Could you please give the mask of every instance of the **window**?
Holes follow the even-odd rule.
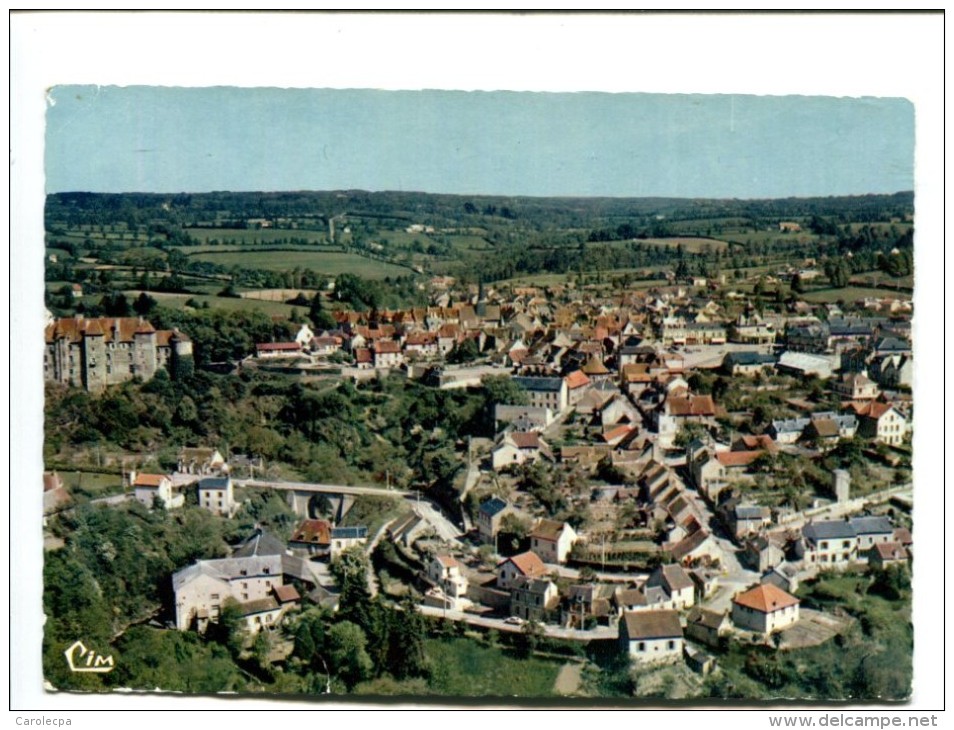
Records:
[[[671,640],[667,642],[667,649],[671,650],[675,649],[675,642]]]
[[[822,541],[820,544],[820,548],[823,549],[827,549],[828,546],[828,542],[826,541]]]
[[[842,542],[842,547],[845,548],[849,548],[850,546],[850,542],[847,540],[846,540]]]
[[[646,650],[646,646],[645,642],[639,642],[638,647],[638,651],[643,652]]]
[[[211,594],[210,597],[211,600],[219,600],[220,598],[220,594],[216,593],[215,594]]]

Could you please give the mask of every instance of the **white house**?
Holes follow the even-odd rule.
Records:
[[[665,592],[667,599],[667,607],[673,610],[682,610],[692,607],[695,602],[695,585],[687,572],[679,564],[670,564],[657,567],[647,580],[644,586],[644,593],[655,587],[661,588]]]
[[[531,551],[527,551],[500,562],[497,567],[497,584],[500,589],[508,590],[517,576],[522,576],[526,578],[541,578],[547,575],[547,569],[540,557]]]
[[[265,599],[272,595],[274,587],[283,585],[282,560],[281,555],[269,555],[237,558],[228,558],[202,561],[176,572],[173,576],[173,586],[175,597],[176,627],[180,630],[188,630],[196,622],[201,630],[208,621],[216,622],[226,600],[230,598],[241,604]]]
[[[392,340],[377,340],[374,344],[373,352],[374,364],[374,368],[385,368],[398,367],[403,364],[404,358],[400,343]]]
[[[641,664],[650,664],[676,662],[681,659],[684,647],[684,635],[677,611],[652,611],[625,612],[619,623],[619,639],[622,650],[626,652],[631,659]]]
[[[199,506],[219,516],[231,517],[235,512],[238,506],[235,501],[232,480],[228,475],[224,477],[207,477],[200,480],[198,484],[198,492]]]
[[[226,469],[226,462],[223,456],[217,449],[206,447],[185,447],[180,450],[177,462],[177,471],[190,474],[198,474],[205,475],[219,472]]]
[[[563,377],[519,376],[513,378],[513,382],[528,392],[531,405],[546,407],[557,413],[561,412],[568,407],[569,400],[567,383]]]
[[[888,445],[899,445],[903,442],[907,429],[907,419],[895,407],[890,404],[878,401],[870,401],[864,404],[852,403],[851,407],[858,417],[859,421],[858,434],[863,437],[872,439]]]
[[[357,545],[363,545],[367,543],[367,527],[359,526],[361,527],[335,527],[331,529],[330,540],[331,538],[330,551],[330,555],[332,559],[337,558],[344,551]]]
[[[541,518],[534,527],[530,534],[531,550],[535,553],[546,563],[554,563],[561,564],[566,562],[567,557],[575,542],[579,539],[577,534],[569,524]]]
[[[171,479],[165,475],[140,473],[133,472],[130,476],[135,499],[148,508],[152,508],[156,498],[160,499],[166,509],[174,509],[182,506],[185,500],[184,495],[173,492],[173,485]]]
[[[799,600],[771,583],[767,583],[755,587],[734,597],[732,603],[732,620],[737,628],[767,634],[787,628],[799,620]]]
[[[316,335],[307,324],[302,324],[301,327],[295,337],[295,341],[303,348],[308,347]]]
[[[430,562],[427,569],[428,577],[441,588],[445,595],[453,599],[460,599],[466,596],[469,583],[468,579],[462,574],[460,564],[454,557],[447,555],[437,555]]]
[[[516,466],[535,461],[543,454],[546,444],[537,431],[529,432],[510,432],[504,435],[492,452],[492,465],[494,470],[498,471],[509,466]]]

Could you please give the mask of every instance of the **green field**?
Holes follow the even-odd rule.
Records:
[[[344,273],[352,273],[367,278],[376,279],[403,276],[413,273],[407,268],[374,260],[352,253],[312,251],[297,251],[250,251],[246,252],[230,251],[222,253],[203,252],[190,257],[195,260],[205,261],[225,266],[238,266],[242,268],[277,271],[287,271],[298,267],[333,276]]]
[[[326,229],[316,230],[278,229],[253,229],[189,228],[185,230],[190,237],[204,244],[216,243],[221,244],[233,243],[238,245],[288,243],[327,243],[327,233]]]
[[[840,300],[847,302],[862,300],[867,297],[884,298],[910,298],[908,294],[895,292],[884,289],[848,286],[843,288],[828,288],[807,292],[800,297],[808,302],[819,303],[836,302]]]
[[[664,246],[672,248],[682,245],[685,251],[691,253],[700,253],[708,250],[713,252],[726,249],[729,245],[724,241],[713,238],[687,237],[676,237],[658,238],[636,239],[634,243],[655,246]],[[624,243],[631,243],[634,241],[627,241]]]
[[[448,235],[447,239],[452,247],[458,250],[490,250],[494,247],[482,236],[475,235]]]
[[[265,301],[245,298],[233,298],[204,294],[185,294],[158,292],[149,292],[149,295],[158,301],[160,305],[178,309],[184,309],[189,298],[203,303],[208,302],[210,309],[219,309],[227,311],[260,311],[269,315],[288,316],[298,308],[299,313],[306,314],[306,308],[300,308],[280,302]],[[131,302],[139,296],[139,290],[126,290],[124,293]]]
[[[123,481],[120,475],[105,474],[96,472],[60,471],[59,475],[67,491],[74,496],[85,496],[89,498],[96,498],[107,495],[123,493]]]
[[[532,658],[515,658],[507,651],[482,645],[474,640],[461,638],[444,640],[431,639],[426,642],[426,651],[432,665],[433,671],[429,684],[432,692],[450,697],[552,697],[554,693],[554,683],[562,663]]]

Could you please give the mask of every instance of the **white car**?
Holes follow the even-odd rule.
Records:
[[[523,619],[515,616],[511,616],[504,621],[505,624],[516,625],[518,626],[524,623]]]

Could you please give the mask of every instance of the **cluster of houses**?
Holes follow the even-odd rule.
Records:
[[[799,622],[798,582],[822,570],[866,565],[881,568],[910,560],[912,537],[885,516],[865,515],[787,523],[785,512],[742,499],[760,464],[781,452],[818,454],[854,436],[897,447],[909,437],[912,357],[909,320],[896,311],[893,317],[811,317],[803,308],[789,314],[759,314],[750,309],[732,318],[716,300],[676,287],[585,302],[570,286],[513,288],[509,294],[476,292],[454,305],[445,286],[433,306],[394,312],[335,312],[336,328],[318,333],[303,325],[293,341],[256,344],[259,360],[294,358],[323,359],[341,352],[356,371],[404,371],[411,378],[437,373],[436,388],[479,384],[486,375],[508,375],[526,397],[494,405],[495,436],[487,465],[498,476],[541,460],[594,471],[605,464],[628,475],[624,485],[608,485],[592,498],[632,504],[640,530],[652,525],[663,560],[650,572],[582,581],[565,565],[594,546],[568,522],[539,517],[532,522],[523,551],[498,560],[492,572],[474,564],[466,553],[446,546],[426,550],[421,575],[425,605],[457,612],[539,622],[568,629],[615,628],[621,650],[641,664],[685,660],[704,669],[712,663],[705,649],[719,646],[731,635],[766,638]],[[337,599],[326,563],[353,546],[367,544],[366,528],[337,526],[328,520],[303,519],[286,542],[259,531],[224,558],[201,560],[173,575],[176,628],[204,630],[233,601],[251,633],[275,626],[306,597],[332,607]],[[757,384],[761,373],[778,372],[825,379],[840,404],[816,408],[810,403],[794,404],[800,416],[772,420],[762,434],[741,436],[730,442],[723,432],[727,414],[713,393],[693,391],[691,373],[702,367]],[[139,375],[142,357],[157,368],[175,351],[144,356],[142,346],[188,348],[176,333],[155,333],[143,321],[98,323],[56,322],[48,330],[48,378],[60,380],[78,352],[88,361],[78,372],[98,373],[101,364],[132,358],[124,368]],[[148,507],[180,508],[192,488],[201,508],[229,518],[237,511],[229,464],[215,449],[189,448],[180,451],[176,475],[131,472],[128,482],[136,500]],[[507,515],[528,516],[501,496],[482,500],[476,512],[476,538],[495,549]],[[716,521],[735,544],[739,563],[751,573],[718,612],[710,607],[728,563],[725,542],[715,538]],[[386,533],[396,546],[409,549],[422,532],[419,514],[393,522]],[[470,341],[482,363],[467,370],[446,367],[447,357]],[[850,477],[839,469],[831,476],[836,505],[850,502]],[[43,485],[51,505],[61,498],[53,479]],[[85,386],[106,379],[73,373]],[[574,439],[551,437],[570,424]],[[685,479],[673,472],[673,459],[685,466]],[[689,357],[701,351],[716,354],[711,360]],[[131,351],[100,362],[101,354]],[[686,445],[681,434],[701,433]]]
[[[216,622],[226,604],[232,602],[250,634],[277,627],[288,612],[298,607],[305,596],[314,603],[333,609],[337,607],[337,590],[327,564],[350,548],[367,545],[367,527],[342,527],[321,519],[304,519],[297,525],[288,541],[283,541],[269,532],[258,530],[249,538],[233,548],[227,558],[200,560],[172,575],[176,629],[205,632],[210,622]]]

